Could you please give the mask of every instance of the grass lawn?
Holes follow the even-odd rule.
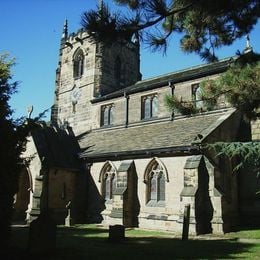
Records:
[[[219,237],[213,236],[190,237],[189,241],[183,241],[178,237],[172,233],[147,231],[132,229],[126,230],[126,241],[119,243],[112,243],[108,241],[108,229],[99,228],[94,225],[78,225],[73,227],[67,227],[59,226],[57,230],[57,241],[56,250],[50,254],[33,255],[28,253],[26,250],[28,239],[28,228],[22,227],[13,227],[13,250],[11,259],[22,259],[23,256],[29,259],[96,259],[119,259],[125,260],[130,259],[132,260],[159,259],[232,259],[238,258],[243,259],[260,259],[260,230],[250,230],[227,234]]]

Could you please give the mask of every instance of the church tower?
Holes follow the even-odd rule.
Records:
[[[77,135],[96,127],[93,120],[95,116],[95,112],[91,102],[95,98],[100,97],[133,84],[141,79],[140,66],[139,45],[138,41],[120,42],[114,42],[108,46],[96,41],[88,35],[88,33],[82,29],[75,33],[68,35],[68,24],[65,20],[61,41],[58,67],[56,71],[55,94],[54,104],[52,108],[51,120],[53,124],[57,124],[61,126],[71,126],[75,134]]]

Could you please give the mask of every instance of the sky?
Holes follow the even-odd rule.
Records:
[[[87,10],[96,8],[98,0],[0,0],[0,53],[9,53],[10,57],[15,58],[16,63],[12,70],[13,80],[18,81],[19,83],[18,93],[13,95],[10,104],[13,110],[15,118],[27,115],[27,107],[33,105],[34,109],[33,113],[33,117],[52,106],[54,99],[55,75],[55,71],[57,67],[60,42],[64,20],[68,18],[69,29],[69,33],[76,31],[80,28],[80,18],[83,12]],[[196,54],[185,54],[180,50],[179,43],[179,37],[174,35],[166,56],[159,52],[153,54],[145,45],[141,49],[141,72],[144,79],[205,63]],[[235,55],[237,50],[243,51],[246,40],[243,38],[237,41],[231,46],[222,48],[217,52],[218,58],[223,58]],[[260,24],[259,21],[250,35],[251,43],[253,49],[260,54]],[[111,4],[112,0],[107,0],[106,3]],[[46,119],[49,119],[49,112]]]

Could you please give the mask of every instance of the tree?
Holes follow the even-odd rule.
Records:
[[[225,101],[230,105],[239,109],[249,120],[255,119],[260,116],[258,109],[260,105],[260,68],[259,55],[250,53],[249,61],[243,55],[224,73],[216,80],[205,80],[200,84],[201,100],[193,101],[184,101],[170,95],[166,96],[165,100],[167,107],[171,110],[177,110],[179,113],[188,115],[195,114],[204,110],[210,110],[217,106],[219,98],[225,98]],[[203,102],[203,108],[197,108],[196,103],[199,102]]]
[[[135,35],[151,47],[152,50],[163,50],[165,53],[172,36],[176,33],[181,34],[180,46],[183,51],[189,53],[194,52],[200,55],[204,59],[211,61],[216,60],[215,49],[219,48],[224,45],[229,45],[233,43],[235,39],[239,38],[249,33],[257,22],[259,15],[259,1],[255,0],[221,0],[217,1],[205,0],[173,0],[169,1],[163,0],[152,0],[148,1],[142,0],[114,0],[114,2],[124,7],[127,7],[130,12],[118,12],[112,13],[107,6],[103,4],[96,10],[87,11],[83,13],[81,22],[82,26],[86,29],[90,36],[103,42],[110,43],[116,40],[129,40]]]
[[[228,143],[224,142],[215,142],[217,143],[207,145],[205,149],[210,149],[214,150],[217,154],[217,156],[223,155],[227,156],[232,159],[234,157],[238,157],[240,162],[235,166],[234,171],[237,171],[241,168],[245,166],[245,165],[250,166],[251,170],[259,175],[260,173],[260,142],[232,142]]]
[[[201,83],[201,100],[196,100],[199,102],[204,102],[204,109],[209,109],[216,107],[220,97],[224,98],[231,106],[235,107],[242,112],[245,120],[255,120],[260,117],[259,109],[260,107],[260,68],[259,55],[250,53],[249,56],[242,55],[231,67],[216,80],[207,80]],[[215,142],[217,143],[203,145],[202,149],[208,150],[214,150],[218,156],[222,154],[231,158],[235,157],[240,158],[240,162],[235,166],[234,171],[238,170],[246,165],[250,165],[252,170],[260,174],[260,142]],[[201,109],[196,108],[196,102],[192,101],[183,101],[175,97],[168,95],[165,99],[167,107],[171,110],[175,111],[176,110],[182,114],[197,114]]]
[[[18,178],[23,162],[20,156],[25,146],[27,133],[28,135],[29,124],[25,124],[23,119],[14,120],[12,117],[13,112],[9,104],[10,98],[17,90],[18,82],[12,82],[11,68],[14,64],[14,60],[9,59],[8,55],[0,55],[0,138],[0,163],[1,167],[0,174],[0,225],[1,235],[0,248],[5,249],[8,244],[10,236],[10,225],[12,213],[13,201],[14,196],[18,188]]]

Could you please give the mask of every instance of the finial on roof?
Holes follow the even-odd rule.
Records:
[[[62,37],[62,39],[66,39],[68,35],[68,23],[67,18],[64,23]]]
[[[247,34],[246,37],[246,47],[244,51],[244,53],[247,53],[252,51],[253,49],[251,46],[249,34]]]

